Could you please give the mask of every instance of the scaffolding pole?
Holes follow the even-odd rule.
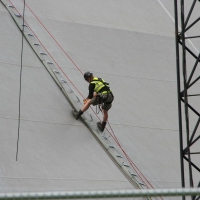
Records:
[[[23,200],[38,199],[36,200],[45,199],[74,199],[103,198],[123,198],[146,197],[167,196],[183,196],[200,195],[200,189],[198,188],[181,188],[179,189],[152,189],[124,190],[116,190],[94,191],[79,191],[57,192],[50,192],[20,193],[3,193],[5,194],[0,193],[0,199],[9,200]]]

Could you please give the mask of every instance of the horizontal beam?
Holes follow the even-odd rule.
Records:
[[[148,189],[128,190],[115,190],[95,191],[78,191],[58,192],[50,192],[20,193],[0,193],[0,199],[8,200],[23,200],[38,199],[36,200],[45,199],[76,199],[97,198],[118,198],[127,197],[125,198],[131,197],[129,198],[138,197],[146,197],[167,196],[187,196],[200,195],[200,188],[187,188],[189,189],[183,188],[185,189],[182,188],[178,189]]]

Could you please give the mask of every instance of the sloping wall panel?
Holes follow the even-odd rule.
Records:
[[[24,39],[23,67],[22,82],[21,109],[21,117],[18,159],[16,162],[16,154],[17,144],[19,88],[20,66],[21,44],[21,35],[19,30],[5,8],[1,4],[0,15],[2,16],[0,21],[1,33],[1,47],[0,52],[1,71],[0,75],[1,83],[1,97],[0,120],[1,150],[0,157],[1,163],[0,168],[1,192],[8,192],[65,190],[108,189],[132,188],[133,187],[107,155],[97,142],[83,123],[74,119],[71,113],[72,109],[68,102],[38,58]]]
[[[37,0],[31,1],[27,0],[26,14],[25,19],[31,28],[67,76],[77,88],[76,94],[82,101],[82,97],[78,91],[86,97],[88,92],[88,85],[84,80],[80,72],[91,71],[97,76],[102,78],[109,82],[115,97],[112,108],[109,112],[109,121],[112,128],[105,131],[105,135],[111,135],[112,129],[122,147],[149,182],[156,188],[170,188],[181,187],[179,146],[176,82],[175,47],[173,15],[173,1],[159,0],[148,1],[142,0],[110,1],[81,1],[61,0],[55,1],[45,0],[41,1]],[[94,189],[115,189],[132,188],[131,184],[126,180],[102,149],[85,126],[80,121],[75,121],[71,115],[71,107],[29,47],[25,42],[24,74],[22,100],[22,147],[32,147],[29,151],[20,152],[19,157],[31,178],[26,180],[35,187],[39,188],[38,184],[46,182],[40,176],[48,180],[55,177],[55,182],[46,187],[47,190],[66,189],[72,190],[89,188]],[[9,127],[2,126],[2,130],[9,129],[10,136],[4,135],[5,139],[12,139],[12,156],[14,161],[14,156],[16,136],[12,137],[14,131],[17,127],[17,107],[18,75],[20,59],[20,41],[21,35],[5,9],[1,5],[0,9],[2,18],[0,23],[3,28],[1,44],[8,50],[1,49],[0,59],[4,73],[9,74],[11,81],[0,79],[8,82],[4,89],[10,88],[14,91],[9,95],[5,92],[3,109],[2,122],[11,124],[11,117],[15,124]],[[23,1],[11,1],[22,14]],[[11,167],[8,171],[4,169],[2,174],[8,182],[7,173],[15,169]],[[13,99],[12,110],[7,103],[7,99]],[[196,117],[191,115],[191,126],[195,124]],[[194,176],[195,186],[199,182],[199,178]],[[27,163],[33,167],[29,174]],[[18,177],[24,176],[19,172],[15,172]],[[198,44],[189,44],[198,49]],[[4,166],[11,165],[9,161],[3,164]],[[193,64],[193,59],[189,57],[189,63]],[[5,27],[5,19],[10,26]],[[6,148],[10,149],[10,145],[4,144]],[[198,104],[198,100],[193,100],[194,104]],[[195,12],[194,20],[199,13]],[[95,119],[95,114],[90,111]],[[13,43],[17,44],[13,49]],[[21,165],[17,169],[21,171]],[[35,173],[39,170],[39,174]]]

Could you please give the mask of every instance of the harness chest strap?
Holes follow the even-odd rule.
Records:
[[[95,85],[94,91],[103,95],[106,94],[107,94],[107,97],[107,98],[104,98],[103,101],[106,104],[111,104],[113,100],[113,99],[112,100],[111,102],[105,102],[107,100],[109,96],[108,94],[111,94],[112,96],[112,98],[114,97],[111,90],[110,89],[108,85],[110,84],[104,81],[104,80],[100,78],[94,77],[91,83],[94,83]],[[102,88],[104,88],[105,86],[107,90],[105,91],[100,92]]]
[[[99,91],[101,94],[100,90],[104,87],[106,87],[108,90],[109,92],[109,87],[108,86],[109,84],[104,81],[104,80],[100,78],[94,77],[91,83],[94,83],[95,85],[94,91],[98,93]]]

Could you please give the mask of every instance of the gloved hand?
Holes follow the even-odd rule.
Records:
[[[87,99],[85,99],[83,100],[84,106],[87,102]]]

